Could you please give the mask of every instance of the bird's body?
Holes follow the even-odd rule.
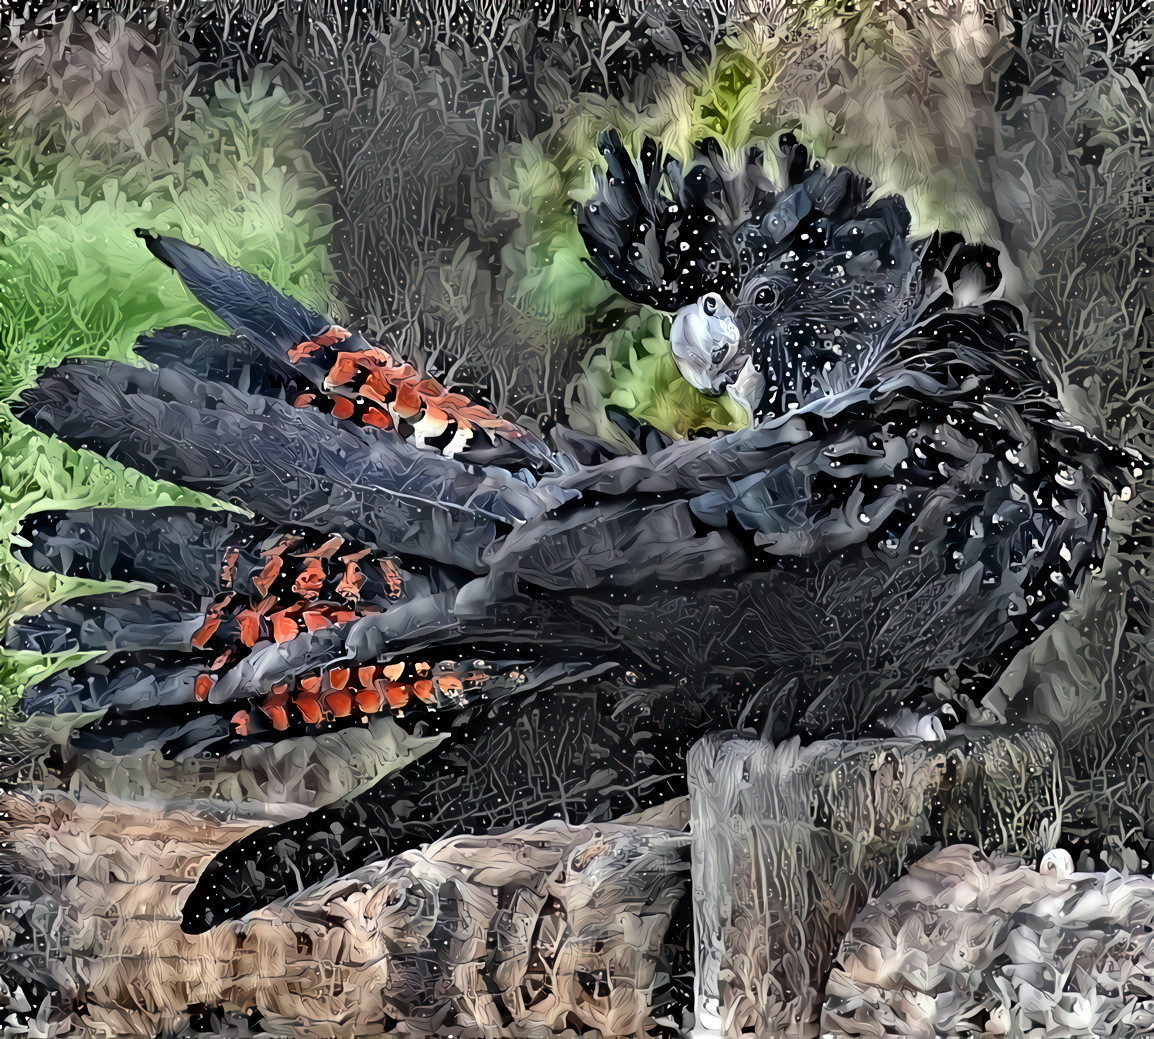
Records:
[[[139,514],[117,510],[34,518],[25,558],[44,569],[152,581],[160,590],[77,600],[11,627],[9,644],[55,651],[80,646],[108,654],[27,691],[28,710],[108,709],[93,738],[109,749],[155,740],[177,754],[348,723],[380,709],[436,721],[456,734],[451,744],[347,808],[370,839],[352,859],[437,836],[438,829],[621,811],[680,789],[686,749],[708,729],[754,723],[775,737],[861,734],[942,683],[975,702],[1009,657],[1041,631],[1103,554],[1110,479],[1105,450],[1064,421],[1028,352],[1018,311],[995,298],[991,253],[942,238],[911,245],[899,200],[865,206],[863,184],[845,171],[818,177],[790,151],[791,189],[778,196],[752,161],[742,185],[716,188],[717,164],[708,149],[660,203],[654,151],[636,168],[607,140],[612,179],[582,220],[595,265],[625,294],[685,314],[676,353],[709,391],[747,393],[751,428],[618,457],[604,444],[583,460],[407,371],[395,357],[193,248],[164,239],[149,246],[244,338],[161,332],[143,345],[160,372],[90,361],[60,367],[23,395],[24,421],[127,463],[252,508],[254,522],[191,509]],[[248,845],[221,859],[213,884],[255,851]],[[416,427],[452,411],[438,444]],[[691,237],[701,264],[671,275]],[[491,434],[455,458],[462,428]],[[807,256],[800,235],[822,232],[829,239]],[[419,399],[396,405],[411,382]]]

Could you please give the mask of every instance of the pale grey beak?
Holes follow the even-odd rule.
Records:
[[[737,355],[741,339],[740,329],[732,314],[722,301],[714,297],[712,303],[713,313],[706,312],[701,301],[681,309],[675,317],[671,332],[671,348],[679,370],[685,379],[699,391],[714,396],[722,394],[729,383],[722,381],[725,372]]]

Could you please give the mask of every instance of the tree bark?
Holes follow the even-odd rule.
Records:
[[[1040,729],[1004,730],[957,729],[942,743],[903,738],[821,742],[802,748],[796,740],[779,745],[722,734],[705,737],[689,754],[689,773],[693,826],[693,881],[696,945],[696,1020],[699,1035],[816,1036],[825,979],[852,920],[869,897],[899,876],[906,863],[925,853],[936,842],[970,841],[1008,851],[1035,849],[1049,842],[1058,815],[1054,741]]]
[[[1154,880],[1135,874],[1049,871],[1012,856],[985,855],[972,846],[958,845],[934,852],[912,866],[908,875],[889,887],[856,917],[828,983],[821,1034],[877,1038],[902,1036],[920,1039],[973,1034],[1079,1039],[1088,1036],[1150,1035],[1154,1018]]]
[[[269,821],[245,817],[219,801],[177,808],[118,802],[89,788],[78,792],[8,793],[0,798],[8,833],[4,857],[8,888],[0,907],[0,938],[6,948],[9,1009],[38,1015],[47,1035],[63,1031],[82,1036],[174,1034],[189,1029],[192,1015],[215,1011],[219,1020],[253,1019],[266,1034],[320,1037],[414,1034],[465,1036],[644,1035],[656,994],[667,982],[666,933],[687,881],[687,804],[677,802],[619,822],[575,827],[556,821],[499,835],[450,837],[314,887],[198,936],[180,930],[180,905],[212,854]]]

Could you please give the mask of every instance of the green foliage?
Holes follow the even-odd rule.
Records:
[[[8,104],[9,119],[0,142],[0,294],[0,398],[7,398],[34,379],[35,372],[68,356],[105,355],[125,359],[139,334],[177,322],[220,327],[186,292],[175,274],[149,254],[134,232],[136,227],[171,233],[209,249],[309,303],[330,310],[327,209],[322,203],[324,187],[307,153],[296,142],[300,129],[319,118],[314,107],[290,96],[266,74],[259,73],[238,92],[218,83],[211,101],[183,97],[180,107],[166,105],[162,83],[133,93],[140,110],[127,115],[110,100],[103,109],[66,103],[43,109],[30,104]],[[0,425],[0,539],[9,542],[26,511],[39,506],[150,505],[196,498],[64,446],[5,418]],[[75,582],[35,573],[5,554],[0,557],[0,618],[75,587]],[[0,657],[0,688],[10,690],[44,665],[41,659]],[[60,90],[50,65],[31,86]]]
[[[760,89],[765,77],[753,58],[738,50],[723,54],[711,68],[705,82],[697,92],[694,101],[695,123],[735,149],[744,146],[751,136],[753,125],[761,115],[760,106]]]
[[[604,438],[614,441],[617,435],[605,409],[612,406],[676,437],[682,437],[694,429],[738,429],[746,423],[746,416],[726,398],[712,398],[702,395],[679,375],[669,345],[669,317],[643,306],[639,312],[628,317],[618,329],[608,335],[588,359],[583,378],[575,387],[568,407],[586,426]]]
[[[501,252],[511,299],[525,317],[556,335],[576,333],[613,293],[584,261],[587,255],[573,216],[570,194],[575,185],[576,166],[546,154],[546,143],[536,138],[510,147],[489,183],[495,213],[515,221],[515,231]]]
[[[746,145],[762,117],[767,75],[751,37],[742,33],[715,49],[711,63],[683,69],[684,79],[660,69],[648,87],[650,103],[638,111],[590,94],[579,98],[563,123],[535,137],[508,145],[489,180],[489,190],[495,212],[514,223],[502,255],[509,298],[542,335],[563,336],[583,333],[597,344],[587,353],[578,385],[570,388],[569,399],[579,401],[578,419],[608,435],[614,435],[602,409],[610,403],[672,435],[681,437],[690,429],[733,429],[745,421],[734,408],[699,394],[679,375],[658,317],[617,297],[587,264],[587,253],[572,212],[574,200],[588,199],[593,165],[601,162],[595,139],[610,124],[636,150],[644,136],[656,138],[671,155],[689,158],[694,142],[714,135],[734,151]]]
[[[683,77],[668,84],[666,98],[653,111],[658,117],[650,133],[668,153],[684,161],[691,158],[695,144],[707,137],[717,138],[731,155],[737,156],[752,143],[765,144],[778,127],[772,108],[771,89],[780,64],[778,40],[748,28],[735,30],[715,48],[708,65],[688,69]]]
[[[0,420],[0,540],[10,545],[25,512],[50,506],[55,508],[113,506],[148,507],[178,504],[205,504],[209,500],[170,484],[155,481],[88,452],[81,453],[15,422],[4,413]],[[0,625],[6,615],[47,603],[62,594],[76,594],[95,589],[97,584],[36,571],[4,553],[0,558]],[[0,653],[0,692],[13,694],[26,682],[56,669],[63,661],[28,653]],[[0,708],[8,696],[0,695]]]
[[[327,307],[324,207],[320,205],[322,187],[305,153],[294,142],[294,126],[315,117],[262,76],[238,94],[219,84],[212,103],[190,100],[188,113],[175,122],[168,134],[150,137],[145,150],[121,149],[112,154],[88,138],[67,138],[64,121],[14,127],[0,155],[0,258],[4,276],[0,301],[0,334],[11,347],[0,361],[0,393],[6,396],[29,379],[36,368],[65,356],[107,354],[124,356],[139,333],[177,321],[210,325],[213,320],[184,290],[175,274],[153,259],[133,233],[136,226],[174,234],[206,247],[307,301]]]

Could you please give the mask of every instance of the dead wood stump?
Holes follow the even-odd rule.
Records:
[[[824,983],[841,940],[867,898],[898,877],[904,865],[936,844],[966,840],[1010,851],[1034,849],[1047,842],[1057,815],[1055,744],[1042,730],[955,730],[943,743],[904,738],[822,742],[803,748],[794,740],[780,746],[723,734],[706,737],[691,752],[688,764],[692,811],[697,1030],[701,1035],[816,1036]]]
[[[156,749],[128,755],[64,752],[72,718],[52,718],[45,724],[6,724],[0,744],[0,1019],[14,1015],[13,1034],[101,1036],[168,1035],[188,1022],[188,994],[220,965],[180,930],[182,903],[211,859],[227,845],[259,829],[354,794],[436,746],[441,737],[414,738],[387,717],[368,725],[268,747],[250,747],[219,758],[164,759]]]
[[[7,964],[2,976],[9,1000],[17,1000],[16,991],[50,993],[47,1004],[29,1005],[30,1034],[108,1037],[169,1035],[187,1021],[188,992],[217,970],[215,960],[180,931],[181,903],[204,867],[216,852],[272,820],[238,819],[222,808],[176,809],[112,801],[90,791],[78,794],[50,791],[36,795],[29,792],[0,794],[0,819],[4,827],[5,896],[0,907],[0,956]]]
[[[1154,879],[1138,875],[1038,870],[1032,862],[998,854],[986,856],[973,846],[958,845],[936,851],[911,866],[908,874],[870,901],[855,920],[828,981],[821,1034],[876,1038],[904,1036],[922,1039],[958,1035],[1044,1036],[1048,1039],[1149,1035],[1154,1029]]]
[[[647,1034],[654,990],[665,967],[665,935],[687,879],[686,838],[676,830],[637,822],[572,826],[556,821],[493,836],[452,837],[359,870],[204,935],[222,966],[217,984],[193,994],[197,1001],[234,1009],[257,1008],[269,1033],[311,1037],[421,1034],[487,1037],[565,1035],[630,1036]]]
[[[662,985],[666,932],[688,877],[685,801],[617,823],[573,827],[556,822],[495,836],[453,837],[351,873],[198,936],[180,930],[180,903],[214,853],[272,819],[240,816],[223,801],[172,805],[122,801],[90,786],[74,791],[11,791],[0,795],[6,892],[0,908],[0,953],[10,1009],[26,1010],[26,1034],[106,1037],[184,1035],[193,1011],[255,1015],[263,1034],[304,1036],[451,1035],[458,1037],[645,1034],[654,991]],[[50,992],[41,1011],[16,992]]]

